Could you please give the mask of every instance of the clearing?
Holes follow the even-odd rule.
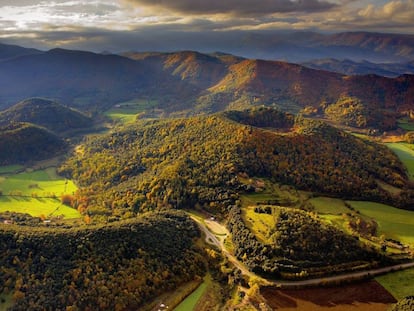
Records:
[[[155,108],[159,103],[155,100],[151,100],[139,98],[139,99],[132,100],[125,102],[117,104],[106,112],[105,111],[105,115],[114,121],[124,124],[130,123],[134,122],[139,114],[149,111],[155,112]]]
[[[352,207],[364,215],[374,219],[378,224],[378,235],[385,235],[385,237],[395,239],[407,244],[414,246],[414,212],[395,208],[391,206],[379,203],[359,201],[347,201]]]
[[[77,189],[76,185],[71,181],[63,178],[57,175],[55,167],[51,167],[39,170],[27,169],[23,172],[15,172],[22,170],[22,167],[12,167],[1,167],[0,170],[7,173],[2,174],[0,178],[0,187],[2,194],[0,197],[0,212],[11,211],[9,212],[27,213],[35,217],[44,216],[46,217],[63,215],[65,219],[74,218],[79,218],[80,214],[77,210],[65,205],[61,204],[60,196],[64,194],[73,194]],[[15,168],[14,172],[11,168]]]
[[[276,226],[277,220],[279,216],[279,209],[275,207],[267,206],[252,206],[243,209],[242,212],[243,219],[245,223],[258,239],[262,242],[268,244],[270,244],[274,241],[270,238],[271,232]],[[265,213],[261,213],[255,212],[255,208],[263,209],[268,208],[272,212],[269,214]]]
[[[386,144],[400,159],[407,169],[407,171],[408,175],[411,180],[414,180],[414,154],[413,145],[411,144],[405,143],[399,142],[401,143],[388,143]]]
[[[326,197],[317,197],[309,199],[309,201],[313,206],[318,213],[325,214],[340,215],[344,213],[349,213],[349,209],[345,204],[345,202],[341,199]]]

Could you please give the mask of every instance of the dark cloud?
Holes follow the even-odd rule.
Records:
[[[173,0],[123,0],[129,3],[139,6],[155,7],[159,7],[187,14],[217,14],[221,13],[226,14],[230,14],[243,16],[266,15],[276,13],[303,12],[315,12],[329,10],[337,6],[337,4],[331,2],[319,0],[259,0],[255,1],[249,0]]]

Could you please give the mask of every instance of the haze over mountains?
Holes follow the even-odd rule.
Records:
[[[358,62],[347,59],[339,60],[331,58],[321,59],[309,61],[302,63],[302,65],[315,69],[325,70],[329,71],[336,72],[348,75],[355,75],[374,74],[382,76],[391,77],[396,77],[402,74],[414,74],[414,61],[407,62],[401,63],[375,63],[366,61],[362,61]]]
[[[157,52],[131,52],[120,55],[97,54],[91,52],[54,49],[45,52],[13,46],[1,45],[0,78],[0,108],[4,109],[22,100],[32,97],[46,97],[90,113],[103,111],[122,101],[140,98],[156,101],[155,108],[161,109],[165,115],[188,115],[208,113],[230,109],[242,109],[258,105],[270,105],[295,114],[305,108],[322,116],[328,115],[325,110],[331,106],[341,109],[350,105],[355,106],[350,118],[359,122],[345,121],[346,125],[377,128],[387,130],[395,127],[396,119],[414,109],[414,76],[405,74],[392,79],[373,75],[360,75],[350,76],[321,70],[317,70],[286,62],[249,59],[222,53],[205,54],[191,51],[165,53]],[[355,62],[362,58],[372,60],[403,61],[414,58],[414,45],[413,36],[360,33],[347,33],[331,35],[297,33],[292,36],[273,39],[279,42],[297,42],[295,50],[309,57],[326,55],[329,51],[330,56],[345,56],[353,61],[353,66],[345,64],[341,67],[359,74],[370,72],[370,67],[365,62],[360,66]],[[259,40],[262,44],[247,43],[258,51],[255,55],[260,55],[274,42],[252,36],[251,41]],[[411,71],[401,63],[400,68],[382,69],[387,76]],[[272,46],[272,53],[286,53],[286,43]],[[320,68],[340,68],[339,63],[333,60],[330,64],[320,64]],[[313,53],[308,50],[317,48],[321,53]],[[381,70],[381,66],[375,69],[377,73]]]
[[[139,46],[135,51],[157,51],[168,52],[180,50],[195,50],[205,53],[210,53],[216,51],[257,59],[280,60],[291,62],[302,62],[312,59],[330,58],[343,59],[349,58],[358,61],[365,60],[373,62],[399,62],[410,61],[414,59],[414,35],[361,32],[348,32],[332,34],[326,34],[308,31],[284,31],[277,32],[273,31],[249,32],[238,31],[201,34],[195,31],[191,33],[166,33],[163,37],[160,33],[152,37],[142,37]],[[167,37],[174,37],[173,41]]]

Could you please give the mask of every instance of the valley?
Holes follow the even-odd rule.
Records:
[[[413,117],[414,79],[410,74],[392,78],[370,75],[348,75],[313,69],[291,63],[244,58],[222,53],[177,52],[110,55],[60,49],[44,52],[31,50],[0,60],[0,81],[7,83],[0,90],[0,241],[0,309],[7,305],[10,310],[36,309],[71,310],[156,310],[166,305],[177,310],[283,310],[294,307],[299,310],[316,310],[335,306],[333,310],[361,309],[384,310],[413,292],[409,282],[412,277],[414,250]],[[17,79],[28,85],[24,90],[16,87]]]

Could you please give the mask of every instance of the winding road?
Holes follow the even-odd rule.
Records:
[[[322,284],[338,283],[338,282],[356,279],[360,279],[379,275],[394,271],[406,269],[414,267],[414,262],[411,262],[375,269],[361,271],[332,276],[302,280],[292,281],[287,281],[262,279],[267,286],[273,286],[283,288],[292,288],[304,286],[314,286]],[[234,264],[245,276],[261,278],[252,272],[241,262],[225,248],[224,241],[230,234],[225,227],[216,221],[212,220],[208,220],[202,221],[198,218],[192,215],[189,216],[197,223],[205,235],[206,242],[220,249],[230,262]],[[212,232],[212,228],[218,229],[220,233]]]

